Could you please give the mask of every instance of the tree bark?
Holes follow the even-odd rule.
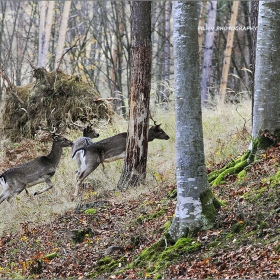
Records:
[[[224,105],[226,92],[227,85],[229,68],[230,66],[232,49],[234,36],[235,31],[234,29],[236,24],[236,20],[238,12],[239,1],[233,1],[232,8],[232,12],[229,27],[231,28],[228,32],[226,49],[224,53],[224,57],[222,75],[220,87],[220,103]]]
[[[145,179],[146,175],[146,168],[148,148],[149,105],[150,101],[151,77],[151,64],[152,56],[151,33],[151,1],[133,1],[131,4],[131,68],[130,91],[130,101],[129,122],[126,153],[121,177],[118,183],[118,188],[125,189],[128,187],[137,185]]]
[[[63,12],[62,17],[59,33],[58,43],[57,45],[55,61],[55,69],[58,67],[59,63],[59,61],[63,53],[63,49],[65,41],[66,34],[68,21],[72,1],[65,1],[64,4]]]
[[[216,21],[217,5],[217,1],[210,1],[208,4],[208,9],[207,28],[205,38],[205,42],[203,56],[202,70],[201,89],[202,104],[207,107],[208,101],[208,92],[210,84],[210,78],[212,70],[212,57],[214,46],[215,25]]]
[[[47,1],[41,1],[40,4],[40,26],[39,45],[39,49],[38,66],[41,67],[46,67],[46,61],[48,49],[49,47],[51,30],[55,4],[55,1],[48,1],[48,5],[47,6]]]
[[[177,203],[174,217],[169,232],[173,240],[177,240],[182,237],[186,236],[190,233],[202,228],[205,229],[212,226],[216,212],[214,205],[214,198],[207,179],[204,155],[201,101],[199,75],[199,69],[198,22],[197,20],[198,2],[191,2],[177,1],[173,3],[174,45],[174,53],[175,89],[176,155],[177,195]]]
[[[252,135],[253,139],[257,139],[261,131],[267,130],[271,133],[276,133],[276,131],[280,129],[280,97],[279,93],[280,89],[280,54],[280,42],[279,38],[280,34],[280,2],[276,1],[269,2],[261,1],[259,3],[258,30],[257,37],[256,60],[255,74],[253,120],[253,124]]]

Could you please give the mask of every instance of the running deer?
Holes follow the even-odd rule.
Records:
[[[70,147],[74,144],[69,140],[59,135],[54,134],[52,137],[53,142],[51,152],[46,156],[42,156],[34,159],[26,163],[11,168],[3,173],[0,177],[0,182],[2,186],[2,193],[0,196],[0,205],[6,198],[9,202],[14,195],[18,195],[20,193],[24,190],[28,193],[27,188],[33,186],[42,182],[46,182],[48,186],[44,189],[38,191],[33,194],[36,195],[40,194],[52,188],[53,185],[50,179],[55,173],[58,164],[61,158],[62,152],[62,148],[66,147]]]
[[[72,148],[72,157],[74,157],[74,153],[79,149],[83,148],[93,143],[92,138],[98,138],[99,136],[99,134],[93,129],[91,124],[84,127],[78,125],[74,123],[75,125],[79,127],[79,129],[83,131],[83,137],[81,137],[74,141]]]
[[[125,157],[126,145],[127,134],[128,133],[124,132],[91,144],[87,147],[76,150],[73,156],[76,160],[78,167],[76,178],[76,187],[74,195],[77,196],[82,183],[87,176],[98,167],[100,163],[114,161]],[[169,137],[160,127],[160,125],[154,125],[149,129],[148,136],[148,142],[152,141],[155,139],[164,139],[168,141]]]

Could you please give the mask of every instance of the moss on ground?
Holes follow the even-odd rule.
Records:
[[[215,197],[212,192],[211,189],[208,189],[200,195],[200,198],[202,206],[203,227],[204,230],[210,228],[214,225],[215,219],[217,215],[217,209],[219,209],[222,205],[222,203],[216,198]]]
[[[224,183],[224,179],[227,175],[236,174],[240,173],[249,163],[248,159],[250,156],[251,152],[249,151],[248,151],[241,157],[234,161],[229,163],[224,167],[219,170],[216,170],[208,174],[208,179],[211,184],[211,186],[216,186]]]
[[[99,262],[98,260],[95,268],[88,276],[88,278],[95,278],[99,276],[101,274],[107,274],[113,272],[121,263],[122,265],[126,263],[126,258],[124,257],[122,257],[115,259],[109,256],[105,256],[105,257],[99,260]]]
[[[151,246],[142,251],[139,257],[132,263],[129,266],[130,269],[136,268],[140,268],[145,269],[145,276],[149,276],[149,278],[154,278],[156,279],[161,278],[161,272],[163,272],[168,265],[179,260],[181,256],[191,253],[197,252],[200,248],[201,244],[194,239],[188,237],[186,238],[180,238],[174,245],[167,235],[163,238],[162,238]]]

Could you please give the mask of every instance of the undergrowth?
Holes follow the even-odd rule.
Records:
[[[146,184],[128,193],[121,194],[115,187],[122,171],[122,161],[117,161],[105,165],[105,172],[100,166],[87,178],[85,187],[78,198],[73,199],[76,164],[71,158],[71,148],[64,149],[62,159],[52,180],[55,185],[53,189],[39,196],[31,195],[37,190],[45,186],[40,184],[31,188],[28,196],[24,192],[12,199],[11,203],[3,202],[0,209],[0,214],[3,218],[0,227],[0,232],[19,230],[23,221],[44,222],[50,220],[57,215],[82,203],[98,199],[102,193],[114,190],[113,194],[108,199],[114,201],[122,201],[151,191],[155,186],[168,185],[174,185],[176,181],[175,152],[175,115],[173,110],[166,111],[159,108],[153,108],[153,119],[162,124],[162,127],[170,137],[169,141],[161,140],[155,140],[149,143],[149,151]],[[233,158],[245,151],[249,142],[244,140],[240,141],[240,137],[247,137],[247,133],[241,135],[239,131],[251,131],[247,122],[245,127],[245,122],[248,118],[249,104],[245,103],[241,105],[226,105],[218,110],[203,110],[203,117],[205,152],[207,165],[216,163],[226,158]],[[1,161],[0,170],[2,172],[13,166],[49,152],[52,143],[43,143],[36,140],[32,141],[25,139],[20,143],[11,143],[2,138]],[[117,116],[112,125],[104,123],[95,123],[95,127],[100,136],[96,141],[127,130],[127,122]],[[64,135],[73,140],[81,136],[80,132],[68,130]],[[239,146],[241,141],[243,145]]]

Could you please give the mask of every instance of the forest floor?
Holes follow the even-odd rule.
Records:
[[[122,192],[114,190],[104,190],[98,194],[89,184],[86,192],[94,192],[94,199],[88,204],[78,206],[54,217],[51,222],[45,223],[25,222],[21,224],[22,229],[11,233],[4,231],[0,238],[0,278],[49,278],[73,278],[77,279],[90,278],[125,279],[148,278],[166,279],[239,278],[255,279],[262,278],[280,278],[280,250],[279,233],[280,211],[280,177],[277,173],[280,162],[280,145],[269,149],[266,153],[262,154],[260,160],[248,166],[241,176],[231,175],[227,177],[225,184],[214,187],[213,191],[218,198],[224,202],[224,206],[220,209],[213,229],[199,232],[190,239],[185,239],[183,243],[171,244],[167,242],[157,247],[157,252],[148,254],[150,245],[159,243],[172,219],[176,204],[176,186],[167,184],[163,175],[157,174],[156,180],[160,182],[151,191],[141,193],[137,196],[125,196]],[[209,172],[218,169],[229,161],[209,167]],[[124,199],[109,199],[117,196]]]

